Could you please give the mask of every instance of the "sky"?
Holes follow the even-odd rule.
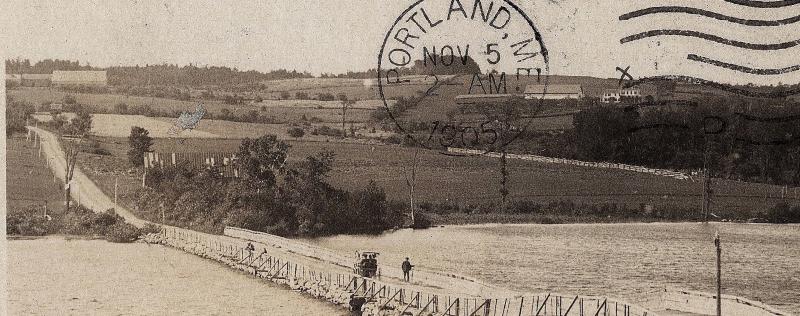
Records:
[[[295,69],[315,74],[365,70],[376,67],[378,53],[385,36],[398,16],[416,1],[408,0],[333,0],[311,1],[279,0],[248,1],[238,0],[199,1],[129,0],[107,1],[81,0],[4,0],[5,13],[2,22],[3,57],[37,60],[48,58],[78,60],[97,66],[160,64],[165,63],[227,66],[245,70]],[[787,42],[800,39],[800,23],[771,27],[746,26],[693,15],[673,13],[650,15],[626,21],[619,21],[619,15],[635,10],[655,6],[677,5],[699,8],[741,18],[772,20],[800,15],[800,5],[787,8],[759,9],[734,5],[721,0],[520,0],[515,2],[532,20],[541,33],[550,54],[550,74],[619,77],[616,67],[631,67],[630,73],[635,77],[678,74],[699,77],[720,82],[770,84],[800,82],[800,71],[768,76],[748,74],[688,60],[686,55],[693,54],[753,68],[783,68],[799,64],[800,47],[770,51],[748,50],[694,38],[674,36],[658,36],[621,44],[620,38],[653,29],[673,29],[694,30],[744,42],[759,43]],[[480,32],[454,31],[441,37],[457,42],[468,42],[487,35]],[[475,0],[460,0],[468,8]],[[425,0],[448,3],[452,0]]]

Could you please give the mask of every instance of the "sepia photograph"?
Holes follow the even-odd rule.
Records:
[[[5,84],[1,91],[3,203],[4,238],[0,242],[0,315],[324,315],[347,316],[800,316],[800,0],[135,0],[6,0],[2,31]]]

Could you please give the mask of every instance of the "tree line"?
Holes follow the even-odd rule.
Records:
[[[628,109],[608,106],[592,108],[582,111],[574,116],[574,130],[547,141],[557,146],[569,145],[570,149],[552,149],[553,152],[566,153],[577,159],[626,163],[657,168],[692,170],[707,168],[713,177],[782,185],[800,186],[800,109],[785,101],[748,99],[729,97],[700,98],[684,105],[663,106],[652,108]]]
[[[28,59],[8,59],[5,61],[6,73],[12,73],[16,74],[20,73],[31,74],[50,74],[56,70],[70,71],[87,70],[97,70],[97,69],[88,64],[82,65],[79,61],[75,61],[55,59],[46,59],[33,63]]]

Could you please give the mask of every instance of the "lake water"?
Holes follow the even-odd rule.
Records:
[[[723,249],[723,293],[735,295],[764,302],[791,313],[800,314],[800,225],[669,223],[645,224],[496,225],[454,226],[424,230],[401,230],[379,236],[338,236],[305,241],[350,254],[359,249],[379,251],[383,269],[398,268],[404,257],[411,257],[412,263],[426,268],[472,276],[514,290],[537,293],[551,291],[568,294],[604,295],[616,298],[634,300],[639,296],[668,287],[709,292],[715,291],[715,252],[713,238],[716,231],[720,232]]]
[[[14,240],[8,242],[9,315],[346,315],[346,310],[300,294],[231,269],[218,263],[163,246],[142,244],[115,244],[99,240],[66,240],[60,236],[33,240]]]

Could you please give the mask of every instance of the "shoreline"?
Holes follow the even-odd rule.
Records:
[[[674,219],[674,220],[659,218],[633,218],[627,219],[603,218],[587,216],[562,216],[519,214],[495,213],[482,213],[478,214],[454,213],[443,214],[431,213],[424,213],[428,216],[431,223],[431,228],[441,226],[459,226],[492,224],[497,225],[528,225],[532,224],[547,225],[592,224],[637,224],[660,223],[703,223],[703,219]],[[734,219],[714,219],[706,222],[710,223],[732,223],[747,224],[800,225],[800,223],[781,223],[759,222],[750,222],[746,220]]]

